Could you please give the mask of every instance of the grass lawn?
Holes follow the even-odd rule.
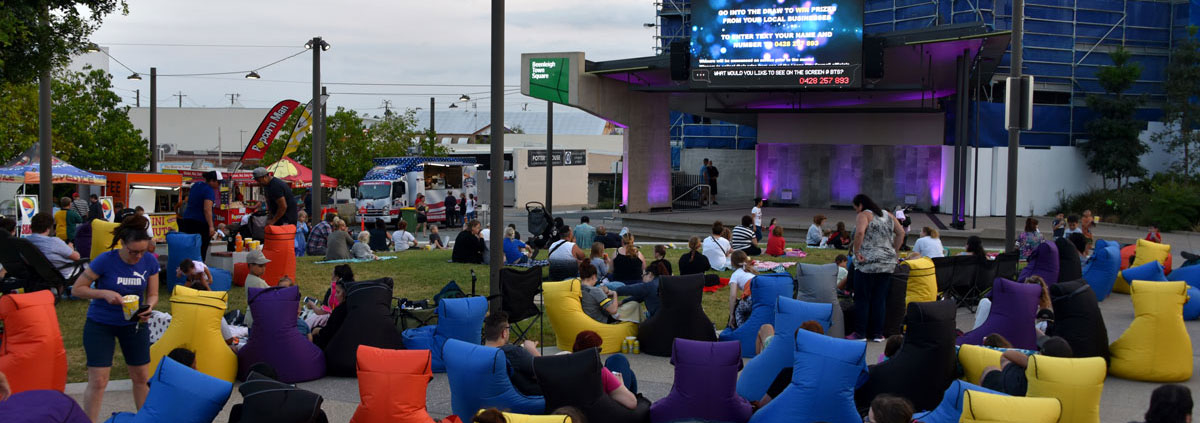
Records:
[[[396,254],[398,259],[352,265],[358,281],[389,277],[394,280],[394,296],[412,299],[431,299],[449,280],[455,280],[466,291],[470,290],[470,270],[474,269],[478,277],[476,295],[489,295],[489,270],[487,266],[446,263],[452,254],[449,250],[434,251],[410,251]],[[57,306],[57,313],[67,355],[69,369],[68,382],[86,382],[85,356],[82,344],[82,330],[87,308],[87,301],[61,301]],[[333,265],[313,264],[320,258],[312,257],[297,258],[297,276],[302,295],[320,298],[329,286]],[[719,330],[724,327],[728,316],[728,291],[724,289],[718,292],[705,294],[702,307]],[[835,256],[845,251],[812,249],[800,262],[821,264],[832,262]],[[235,286],[230,293],[229,309],[246,309],[246,290]],[[127,379],[129,375],[118,347],[111,379]],[[164,287],[156,310],[170,312],[169,296]],[[686,248],[669,249],[667,259],[675,266],[679,257],[686,253]],[[545,326],[545,345],[555,345],[555,335],[547,320]],[[772,261],[788,261],[792,259],[763,256],[757,259]],[[652,253],[652,248],[642,247],[643,254]],[[729,277],[730,271],[720,273],[722,277]],[[799,245],[789,245],[795,249]]]

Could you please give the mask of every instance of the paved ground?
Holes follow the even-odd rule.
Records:
[[[1149,402],[1150,393],[1158,385],[1109,377],[1105,383],[1100,413],[1104,422],[1126,422],[1139,420]],[[300,384],[303,388],[315,391],[325,397],[324,409],[333,422],[347,422],[353,414],[359,398],[356,379],[328,377],[317,381]],[[673,377],[673,369],[667,358],[644,355],[634,355],[629,357],[638,379],[641,392],[653,401],[662,398],[669,393]],[[1117,339],[1133,319],[1132,305],[1128,296],[1115,293],[1101,304],[1111,341]],[[451,414],[448,382],[444,374],[436,374],[428,389],[428,408],[435,418]],[[105,398],[102,415],[106,416],[115,411],[126,411],[134,409],[128,382],[113,381]],[[1186,322],[1194,352],[1200,352],[1196,342],[1200,339],[1200,322]],[[964,309],[959,309],[958,326],[968,330],[975,316]],[[875,358],[882,352],[882,344],[871,343],[868,347],[868,362],[873,363]],[[229,408],[242,400],[235,390],[222,415],[216,421],[226,421]],[[66,392],[81,402],[83,384],[70,384]],[[1193,377],[1186,385],[1196,392],[1200,392],[1200,378]],[[1200,365],[1200,361],[1193,357],[1193,365]]]

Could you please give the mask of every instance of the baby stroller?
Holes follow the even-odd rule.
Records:
[[[550,213],[546,209],[543,203],[539,202],[528,202],[525,206],[527,211],[528,227],[530,232],[530,236],[527,243],[534,251],[533,256],[536,257],[538,251],[544,248],[556,239],[555,233],[556,229],[553,224],[553,219]]]

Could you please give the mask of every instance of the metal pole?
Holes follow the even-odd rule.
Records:
[[[39,186],[39,212],[46,213],[52,212],[53,206],[52,155],[51,122],[51,81],[50,70],[47,68],[42,70],[39,76],[39,174],[40,181]]]
[[[150,162],[149,171],[153,173],[158,172],[157,141],[157,72],[156,67],[151,67],[150,72],[150,122],[149,126],[150,138],[149,144],[150,154]]]
[[[972,229],[976,229],[978,213],[978,193],[979,171],[979,113],[980,115],[979,107],[981,76],[979,72],[976,72],[976,81],[974,85],[974,107],[975,105],[974,120],[974,169],[972,211]]]
[[[547,136],[546,153],[547,157],[546,170],[546,211],[552,213],[553,171],[552,155],[553,153],[553,102],[547,101]]]
[[[503,248],[498,248],[503,245],[504,175],[504,85],[504,0],[491,0],[491,133],[490,137],[491,147],[490,167],[491,171],[489,209],[493,228],[490,232],[490,265],[489,292],[495,294],[500,292],[499,282],[500,272],[504,264]],[[502,309],[502,299],[497,295],[490,305],[493,312]]]
[[[436,114],[435,97],[430,97],[430,114],[429,127],[428,129],[431,135],[435,133],[435,118]]]
[[[1013,116],[1009,128],[1007,189],[1006,202],[1005,229],[1005,240],[1004,251],[1010,250],[1015,244],[1016,230],[1017,168],[1018,155],[1020,146],[1020,128],[1023,116]],[[1024,9],[1024,0],[1013,0],[1012,32],[1011,45],[1011,66],[1010,75],[1014,78],[1020,78],[1022,74],[1022,48]],[[1014,89],[1010,85],[1009,90]]]
[[[136,95],[135,106],[136,107],[140,108],[140,89],[136,89],[135,91]]]
[[[954,134],[955,138],[953,153],[954,154],[953,165],[952,184],[954,185],[952,193],[951,227],[956,227],[959,211],[959,196],[960,188],[958,185],[958,176],[962,171],[962,167],[960,149],[961,149],[959,136],[960,132],[958,127],[961,122],[961,117],[959,116],[961,109],[956,106],[961,102],[961,95],[957,94],[955,100],[956,100],[955,119],[955,130]],[[961,81],[961,63],[963,59],[960,55],[956,62],[956,88],[960,91],[962,86]]]
[[[964,48],[963,53],[961,76],[962,97],[959,104],[960,116],[960,139],[962,160],[962,171],[956,184],[960,193],[959,214],[956,220],[956,224],[959,230],[965,229],[965,209],[967,186],[967,177],[969,161],[968,150],[970,143],[968,139],[969,135],[969,94],[970,64],[970,51]]]
[[[320,175],[324,175],[324,153],[325,145],[323,136],[324,122],[324,110],[321,103],[321,76],[320,69],[321,37],[314,37],[311,42],[311,48],[313,52],[312,85],[312,102],[315,108],[313,113],[312,148],[312,168],[314,179],[319,181]],[[310,207],[314,221],[319,221],[323,219],[322,213],[323,207],[322,190],[319,183],[313,183],[312,188],[312,203]]]

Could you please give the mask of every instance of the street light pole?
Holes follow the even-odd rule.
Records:
[[[547,101],[547,128],[546,163],[546,202],[545,206],[548,213],[552,213],[553,171],[553,162],[552,158],[553,150],[553,102]]]
[[[504,0],[491,0],[491,125],[490,190],[489,209],[492,226],[490,233],[490,265],[489,292],[493,294],[500,293],[499,281],[500,271],[504,266],[503,249],[498,247],[503,245],[504,224],[503,220],[504,196],[504,99]],[[495,296],[489,307],[494,312],[501,310],[502,300],[500,296]]]
[[[157,82],[156,84],[157,72],[156,67],[151,67],[150,74],[150,121],[149,128],[150,136],[149,140],[150,156],[150,162],[149,171],[153,173],[158,172],[157,137]]]
[[[312,148],[312,168],[314,181],[319,181],[325,170],[324,161],[325,146],[324,131],[324,109],[321,102],[321,84],[320,57],[323,41],[321,37],[314,37],[308,46],[313,52],[312,85],[312,102],[316,109],[313,115]],[[323,207],[322,190],[319,182],[314,182],[311,187],[313,205],[309,205],[314,219],[323,219],[322,213]]]
[[[1015,114],[1009,124],[1008,164],[1005,227],[1005,243],[1003,251],[1007,251],[1013,248],[1015,244],[1016,234],[1017,169],[1020,144],[1020,132],[1025,118],[1019,114]],[[1014,81],[1021,81],[1022,71],[1022,63],[1024,4],[1024,0],[1013,0],[1010,75]],[[1018,83],[1019,89],[1024,90],[1023,84]],[[1014,106],[1024,109],[1024,104]],[[1011,85],[1006,89],[1011,90],[1015,88]],[[1015,97],[1010,95],[1009,98],[1022,98],[1018,96]]]
[[[436,111],[435,102],[435,97],[430,97],[430,117],[428,130],[431,135],[435,133],[435,127],[436,129],[435,122]]]
[[[39,76],[39,176],[39,212],[46,213],[52,212],[53,206],[52,161],[51,118],[51,77],[49,68],[42,70]]]

